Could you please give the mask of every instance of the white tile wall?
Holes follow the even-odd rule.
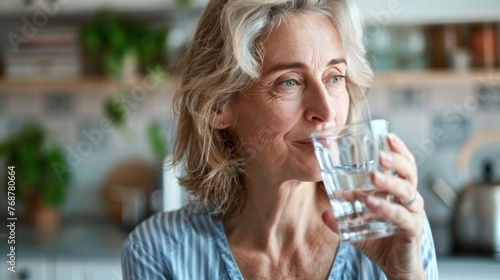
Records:
[[[109,98],[115,94],[114,92],[110,92],[106,91],[97,93],[92,91],[82,91],[78,93],[77,97],[78,109],[78,113],[80,116],[91,117],[103,117],[104,115],[103,105],[106,99]]]
[[[10,116],[23,117],[35,117],[40,115],[44,112],[41,110],[43,110],[41,102],[40,93],[36,91],[22,91],[13,93],[13,92],[8,93],[8,105],[6,109],[6,113]]]

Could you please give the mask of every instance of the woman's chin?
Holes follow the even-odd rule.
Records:
[[[323,180],[321,174],[321,173],[318,168],[318,170],[308,170],[308,172],[304,174],[305,175],[300,177],[303,177],[299,179],[302,181],[313,182],[318,182]]]

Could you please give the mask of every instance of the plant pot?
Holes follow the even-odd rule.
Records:
[[[59,227],[60,216],[60,212],[58,208],[44,205],[41,201],[40,196],[32,195],[26,198],[27,216],[29,223],[35,230],[40,231],[49,232],[56,231]]]

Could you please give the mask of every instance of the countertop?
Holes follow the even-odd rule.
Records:
[[[73,216],[63,218],[58,230],[50,233],[35,232],[31,227],[19,219],[15,231],[15,269],[17,274],[13,274],[7,269],[13,265],[6,261],[12,245],[7,243],[8,233],[0,228],[0,279],[31,279],[35,280],[58,279],[68,279],[79,280],[90,279],[97,280],[122,279],[120,256],[123,243],[127,235],[125,231],[105,217],[86,217]]]
[[[474,280],[478,279],[485,280],[496,280],[500,279],[500,259],[495,259],[494,257],[476,256],[437,256],[440,280]]]
[[[70,219],[64,219],[57,231],[49,233],[36,232],[26,224],[20,223],[16,224],[16,254],[20,256],[38,257],[38,256],[63,258],[68,257],[91,258],[108,258],[119,259],[123,243],[127,235],[127,233],[119,227],[106,219],[93,217],[75,217]],[[1,242],[0,246],[3,247],[7,246],[7,242]]]

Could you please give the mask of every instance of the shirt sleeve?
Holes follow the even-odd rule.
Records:
[[[128,239],[125,243],[123,248],[121,257],[123,280],[162,280],[173,279],[166,274],[166,268],[162,266],[161,262],[143,248],[137,243],[132,240]]]
[[[423,228],[421,250],[422,252],[423,266],[426,277],[429,280],[439,279],[438,271],[437,262],[434,243],[432,234],[430,226],[428,219],[425,219]]]

